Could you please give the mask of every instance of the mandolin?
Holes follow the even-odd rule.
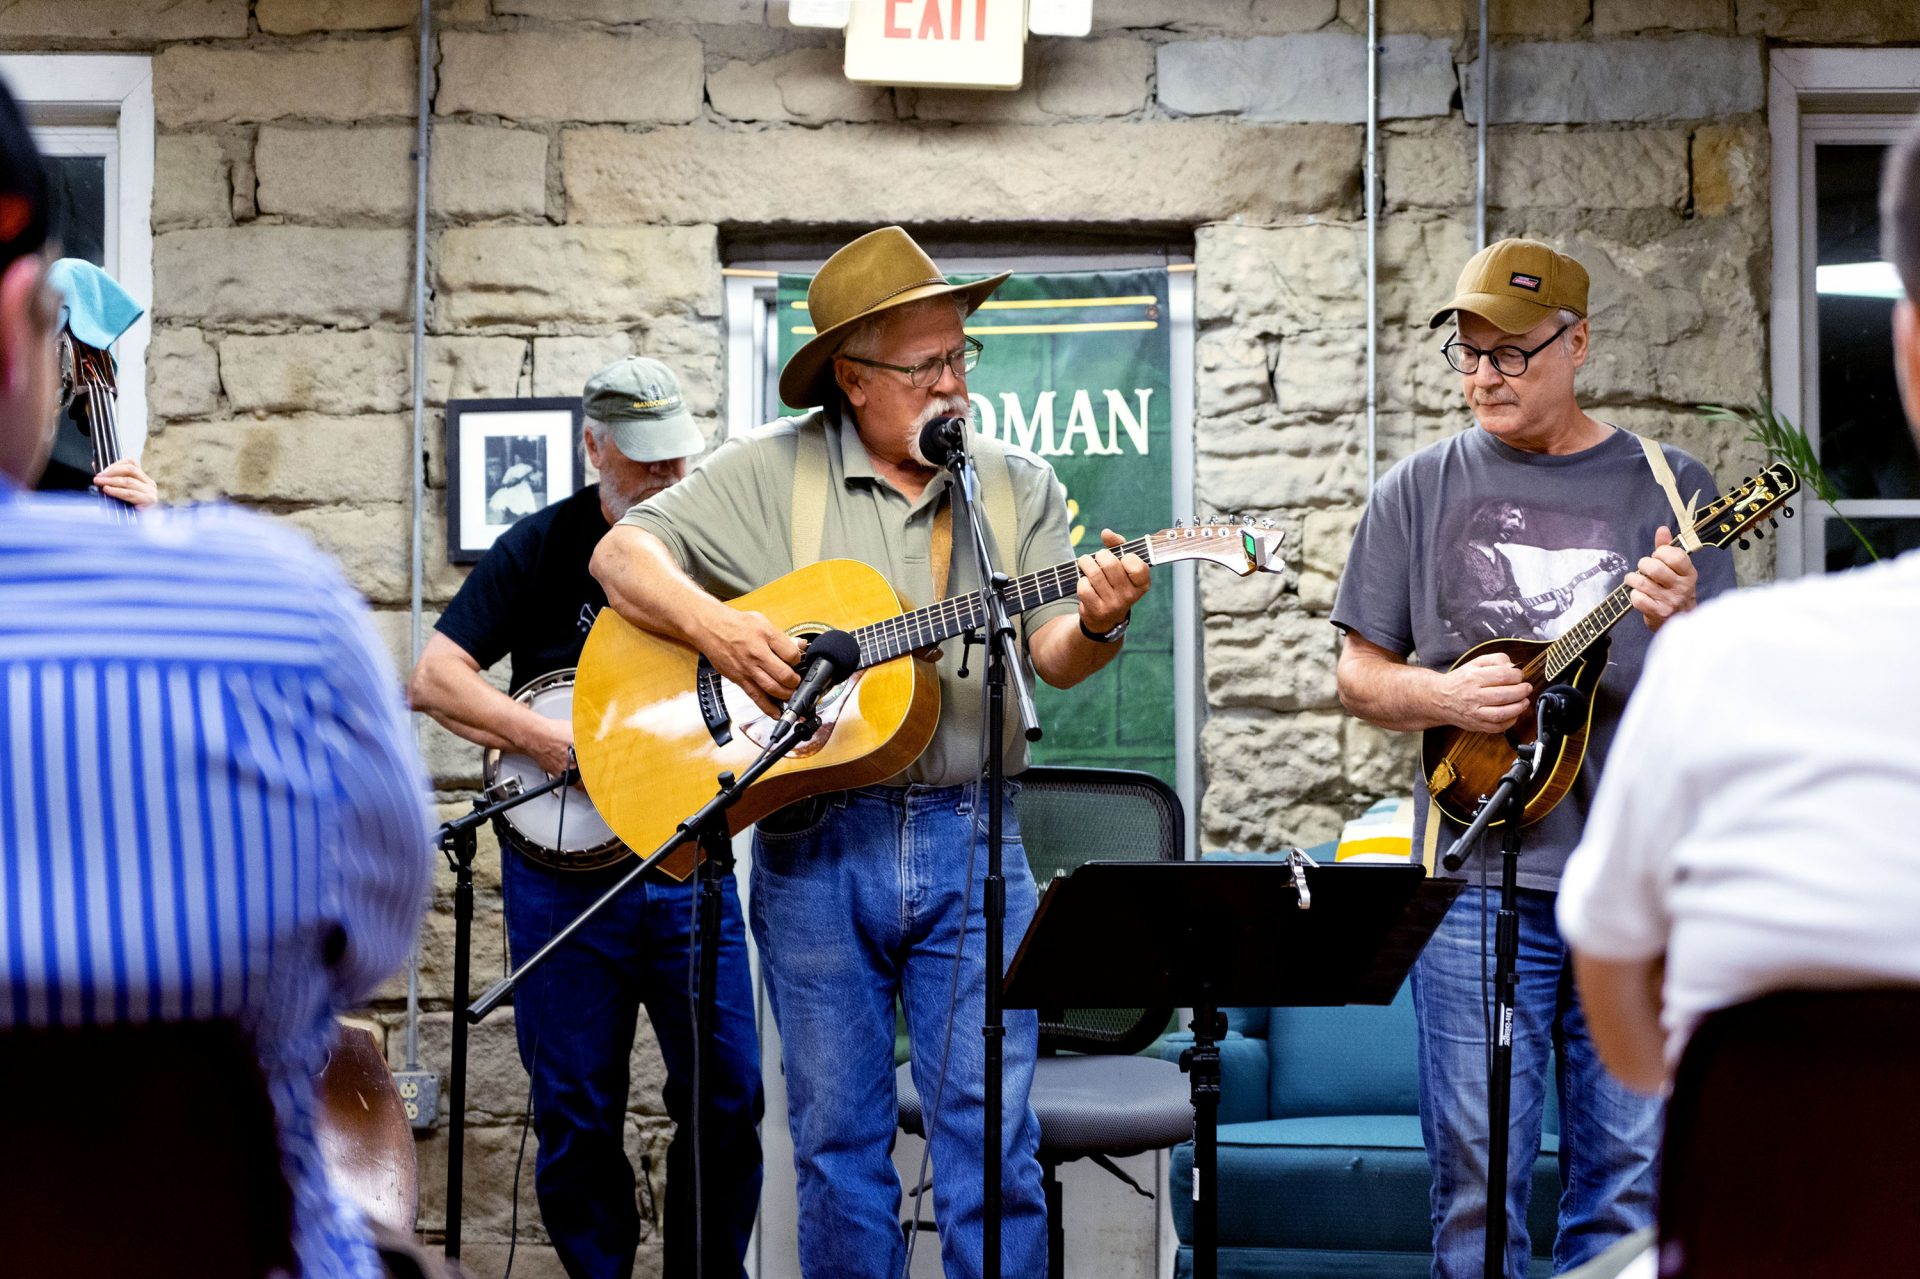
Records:
[[[1605,669],[1609,630],[1631,612],[1631,590],[1623,582],[1555,641],[1499,638],[1475,645],[1459,657],[1450,669],[1487,654],[1505,654],[1525,675],[1535,695],[1550,684],[1569,684],[1580,691],[1586,709],[1578,729],[1565,734],[1551,760],[1538,769],[1525,791],[1522,826],[1533,824],[1550,813],[1570,789],[1582,764],[1591,722],[1593,693]],[[1524,747],[1535,739],[1536,722],[1525,714],[1515,725],[1501,733],[1475,732],[1446,724],[1424,730],[1422,746],[1422,771],[1434,805],[1459,825],[1469,824]],[[1801,485],[1798,475],[1786,465],[1773,465],[1699,511],[1693,527],[1704,545],[1722,548],[1737,540],[1745,547],[1745,534],[1773,515]]]
[[[835,628],[851,633],[859,645],[859,667],[816,705],[820,729],[750,787],[729,814],[733,832],[806,796],[878,783],[905,770],[931,741],[939,715],[939,687],[933,664],[915,655],[987,623],[985,592],[956,596],[910,611],[880,572],[854,560],[825,560],[795,571],[729,602],[733,608],[759,612],[787,633],[803,639]],[[573,697],[576,758],[584,785],[601,817],[627,847],[644,856],[671,839],[679,821],[714,796],[720,771],[744,772],[769,742],[775,725],[743,691],[724,679],[690,645],[634,627],[609,607],[600,611],[582,650]],[[1184,560],[1213,562],[1242,575],[1281,571],[1280,534],[1271,521],[1221,519],[1163,530],[1114,548],[1157,566]],[[1081,574],[1077,559],[1011,581],[1002,588],[1009,613],[1020,613],[1075,594]],[[697,849],[687,844],[661,864],[664,871],[682,880],[697,866]]]

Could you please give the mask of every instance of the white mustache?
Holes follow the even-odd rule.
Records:
[[[913,430],[917,431],[935,418],[953,416],[962,418],[971,426],[971,402],[964,396],[947,396],[931,402],[918,413],[912,425]]]

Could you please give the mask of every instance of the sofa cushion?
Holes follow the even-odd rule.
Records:
[[[1270,1055],[1268,1114],[1276,1118],[1318,1115],[1386,1114],[1414,1115],[1418,1110],[1416,1031],[1409,983],[1404,983],[1394,1002],[1386,1007],[1363,1006],[1278,1008],[1271,1009],[1268,1036]]]
[[[1423,1149],[1418,1118],[1407,1114],[1281,1119],[1221,1125],[1219,1132],[1219,1235],[1221,1246],[1344,1251],[1429,1252],[1431,1172]],[[1536,1253],[1550,1249],[1558,1202],[1557,1139],[1547,1134],[1534,1169],[1534,1185],[1528,1216]],[[1170,1169],[1171,1186],[1191,1186],[1193,1149],[1190,1142],[1176,1148]],[[1192,1242],[1192,1202],[1186,1194],[1176,1194],[1170,1204],[1179,1239]]]

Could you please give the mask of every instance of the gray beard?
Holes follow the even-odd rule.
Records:
[[[610,475],[603,473],[599,481],[599,498],[604,512],[610,515],[613,522],[617,522],[632,508],[661,489],[649,489],[645,484],[637,485],[631,490],[622,490]]]

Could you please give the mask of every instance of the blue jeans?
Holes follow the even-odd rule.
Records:
[[[688,1125],[694,1062],[691,972],[695,956],[690,937],[697,887],[651,872],[613,901],[515,991],[516,1029],[521,1060],[531,1076],[534,1122],[539,1141],[535,1181],[543,1221],[568,1274],[575,1279],[624,1279],[632,1274],[640,1228],[634,1171],[625,1153],[630,1058],[640,1005],[645,1005],[666,1066],[665,1107],[678,1127],[668,1152],[664,1235],[666,1276],[689,1279],[695,1274],[692,1155]],[[705,1207],[709,1274],[744,1274],[743,1262],[758,1205],[762,1166],[757,1127],[764,1106],[744,929],[737,891],[730,877],[724,883],[718,989],[703,1153],[711,1192]],[[595,872],[549,872],[515,852],[503,851],[505,903],[510,947],[517,960],[527,957],[631,868],[626,862]]]
[[[1662,1125],[1662,1103],[1621,1086],[1600,1065],[1573,984],[1569,957],[1554,920],[1554,893],[1522,889],[1518,892],[1519,929],[1507,1189],[1509,1234],[1508,1276],[1526,1275],[1528,1197],[1540,1142],[1550,1050],[1558,1055],[1561,1194],[1553,1256],[1555,1274],[1587,1261],[1622,1236],[1654,1224],[1655,1164]],[[1494,917],[1500,897],[1496,888],[1469,887],[1459,896],[1412,972],[1412,990],[1419,1033],[1419,1081],[1423,1139],[1433,1170],[1434,1279],[1478,1279],[1483,1275],[1488,1172],[1487,1021],[1482,1011],[1492,1003]],[[1481,905],[1487,915],[1486,1001],[1482,999]]]
[[[955,1279],[982,1273],[984,1050],[985,811],[974,809],[975,786],[945,787],[873,788],[803,802],[777,814],[756,831],[751,882],[751,922],[783,1046],[797,1177],[800,1265],[810,1279],[898,1279],[905,1256],[900,1221],[902,1190],[890,1158],[898,1124],[894,1060],[895,997],[904,1002],[915,1084],[930,1112],[940,1096],[931,1136],[935,1208],[946,1274]],[[1044,1275],[1046,1246],[1037,1121],[1027,1103],[1038,1039],[1034,1012],[1007,1010],[1004,1049],[1002,1274]],[[1035,892],[1011,802],[1005,806],[1006,954],[1010,959],[1035,909]],[[955,948],[965,926],[956,1007],[950,1012]],[[951,1045],[943,1094],[939,1071],[951,1023]]]

